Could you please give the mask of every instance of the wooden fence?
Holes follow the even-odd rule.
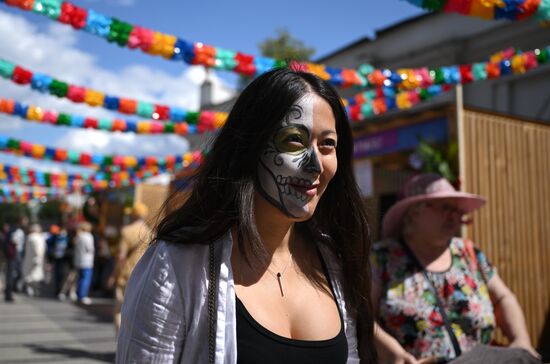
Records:
[[[516,295],[525,313],[530,335],[534,345],[541,347],[550,346],[550,337],[541,337],[544,327],[548,330],[550,311],[550,126],[471,110],[464,110],[462,121],[463,172],[463,190],[485,196],[489,203],[474,215],[474,222],[466,229],[466,235],[478,244],[497,268],[501,277]]]

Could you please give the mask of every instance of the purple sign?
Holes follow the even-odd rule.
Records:
[[[358,138],[354,140],[354,158],[357,158],[374,154],[387,148],[394,146],[398,143],[398,129],[393,129],[381,133],[370,135],[363,137]]]

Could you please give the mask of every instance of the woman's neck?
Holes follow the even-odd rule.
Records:
[[[270,255],[277,255],[282,254],[287,257],[291,248],[292,242],[296,238],[295,223],[278,209],[260,197],[256,197],[255,206],[255,216],[257,229],[265,248]]]
[[[258,226],[258,230],[259,234],[267,252],[271,255],[288,255],[295,237],[295,232],[294,225],[286,226],[275,226],[265,226],[264,227]]]

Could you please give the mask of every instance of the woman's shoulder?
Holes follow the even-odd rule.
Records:
[[[197,262],[197,258],[205,255],[208,251],[208,245],[203,244],[185,243],[171,242],[163,240],[158,240],[150,244],[144,255],[144,259],[167,259],[170,264],[177,263],[173,265],[182,266],[185,262],[193,261]]]
[[[184,269],[198,265],[203,264],[208,261],[209,255],[209,245],[213,244],[221,246],[227,243],[227,236],[224,235],[209,244],[188,242],[174,242],[163,240],[157,240],[150,244],[141,260],[166,260],[166,264],[172,265],[179,268]]]

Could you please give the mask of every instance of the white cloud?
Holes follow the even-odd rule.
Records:
[[[67,26],[55,23],[50,24],[44,32],[40,32],[36,26],[20,15],[13,15],[0,10],[0,57],[36,72],[47,74],[57,79],[98,90],[113,95],[181,107],[191,110],[197,110],[199,103],[199,88],[206,74],[202,67],[188,67],[176,76],[139,64],[130,64],[122,70],[115,72],[100,67],[96,55],[76,49],[79,34]],[[82,130],[36,125],[3,115],[0,118],[0,134],[27,140],[50,146],[103,154],[148,155],[160,156],[175,153],[184,153],[189,148],[186,140],[177,136],[145,136],[128,133],[109,133],[98,131]],[[41,107],[84,116],[111,117],[116,115],[100,108],[93,108],[33,91],[27,86],[14,85],[10,80],[0,79],[0,97],[12,98],[27,104],[34,104]],[[213,75],[214,92],[213,101],[221,102],[231,97],[233,93],[219,78]],[[130,3],[134,0],[117,0],[122,5]]]

